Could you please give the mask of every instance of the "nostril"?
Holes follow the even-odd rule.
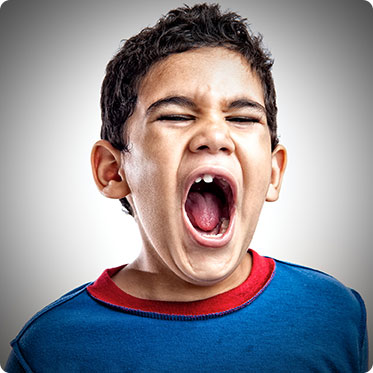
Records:
[[[199,146],[197,150],[202,150],[209,149],[207,145],[201,145],[203,146]]]
[[[210,147],[206,145],[202,145],[198,147],[197,150],[199,151],[206,150],[210,150]],[[217,150],[225,152],[229,152],[229,149],[226,147],[221,147]]]

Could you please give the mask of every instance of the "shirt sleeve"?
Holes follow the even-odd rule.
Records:
[[[361,367],[362,365],[362,370],[364,373],[370,371],[368,365],[369,365],[368,358],[369,354],[368,353],[368,337],[367,332],[366,330],[362,350],[362,362]]]
[[[360,342],[360,368],[361,366],[360,372],[365,373],[369,371],[369,366],[368,368],[369,362],[368,342],[367,323],[367,318],[365,305],[363,300],[359,293],[352,289],[351,289],[360,304],[361,310],[360,334],[361,337]]]
[[[27,372],[25,370],[22,366],[17,358],[15,353],[14,350],[12,350],[8,358],[5,368],[5,372],[10,373],[23,373]]]

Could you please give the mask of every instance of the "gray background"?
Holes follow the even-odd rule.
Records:
[[[96,278],[104,269],[132,260],[138,252],[139,238],[133,220],[122,213],[119,202],[106,199],[99,194],[92,180],[89,161],[91,147],[98,138],[100,125],[99,92],[106,64],[119,47],[121,39],[127,38],[146,26],[153,25],[160,15],[184,1],[138,1],[130,2],[109,0],[39,1],[10,0],[4,3],[0,12],[0,69],[1,251],[1,320],[0,361],[3,367],[10,349],[7,344],[34,313],[70,289]],[[289,150],[289,162],[279,202],[265,205],[252,247],[262,254],[316,268],[331,274],[347,285],[359,291],[365,300],[369,315],[369,332],[373,336],[372,256],[372,115],[373,97],[372,50],[373,12],[370,4],[362,0],[315,1],[285,0],[237,1],[220,1],[223,9],[230,8],[248,18],[254,31],[260,31],[275,59],[274,74],[278,96],[280,137]]]

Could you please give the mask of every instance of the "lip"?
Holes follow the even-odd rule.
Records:
[[[218,248],[227,245],[233,237],[234,227],[236,219],[237,184],[232,174],[226,169],[216,166],[201,166],[193,171],[186,179],[184,187],[184,195],[182,203],[182,212],[184,223],[189,234],[196,243],[203,246],[213,248]],[[199,233],[192,225],[188,217],[185,209],[185,205],[189,191],[196,178],[205,174],[209,174],[215,177],[219,177],[225,179],[229,184],[232,192],[233,202],[230,208],[230,221],[227,230],[220,236],[213,237]]]

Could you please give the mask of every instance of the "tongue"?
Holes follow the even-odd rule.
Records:
[[[213,194],[208,192],[190,192],[187,199],[185,207],[187,213],[190,220],[194,227],[197,227],[204,231],[212,231],[216,227],[220,220],[221,214],[221,203],[219,199]]]

